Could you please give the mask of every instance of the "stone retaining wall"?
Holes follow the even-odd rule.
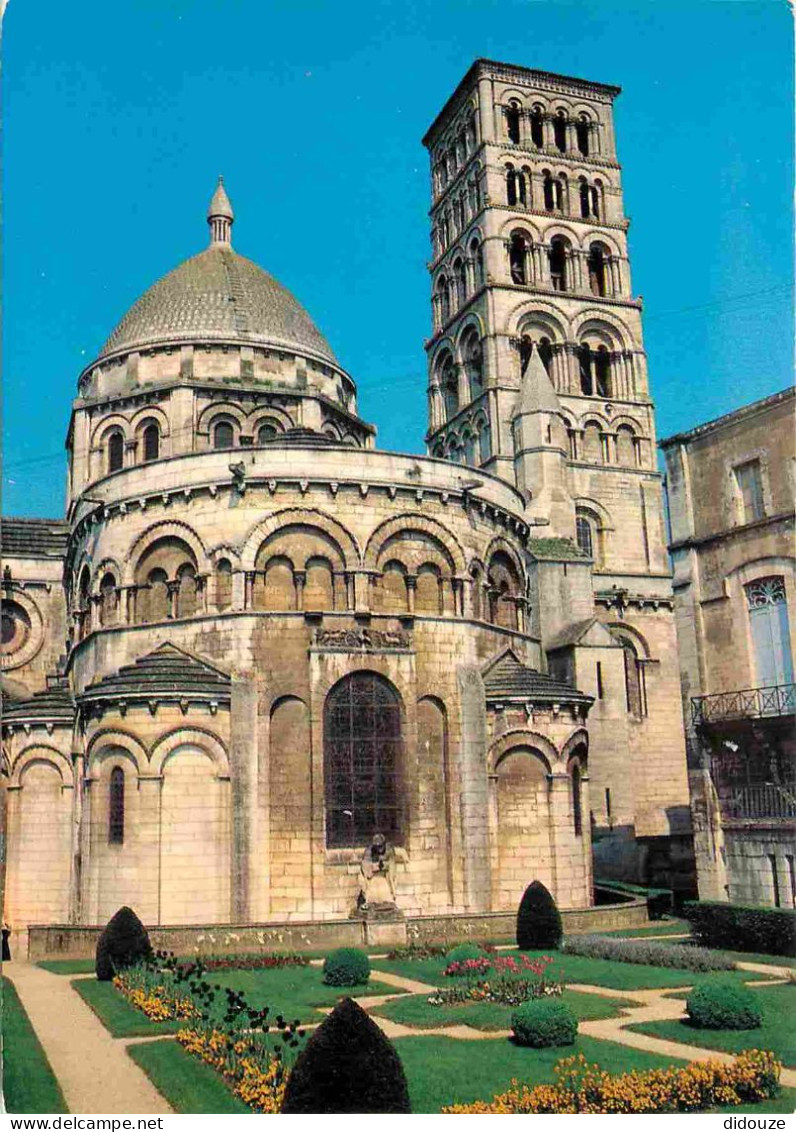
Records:
[[[486,913],[467,915],[440,915],[369,924],[358,920],[346,920],[254,925],[192,925],[148,928],[153,946],[183,954],[249,954],[264,951],[302,951],[323,950],[343,946],[397,946],[411,941],[432,942],[513,937],[516,925],[515,913]],[[101,926],[53,925],[31,925],[28,930],[28,956],[30,960],[93,957]],[[643,926],[648,923],[646,901],[639,901],[561,912],[565,933],[572,934]]]

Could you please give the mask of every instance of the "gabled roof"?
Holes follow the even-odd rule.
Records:
[[[104,677],[88,686],[77,699],[81,704],[109,700],[146,699],[180,699],[229,702],[231,682],[228,674],[166,641],[152,652],[123,667],[115,674]]]
[[[9,517],[3,517],[0,521],[0,552],[1,556],[63,558],[65,554],[69,530],[68,524],[63,520]]]
[[[591,705],[593,697],[586,695],[568,684],[521,663],[512,649],[507,649],[488,665],[483,674],[486,702],[513,701],[547,703],[578,703]]]
[[[75,703],[71,692],[67,686],[58,684],[47,688],[26,700],[5,702],[3,706],[2,720],[3,724],[46,723],[54,723],[72,727],[75,715]]]
[[[577,622],[561,631],[546,644],[545,648],[548,653],[565,647],[580,646],[605,647],[621,647],[597,617],[593,616],[583,621]]]

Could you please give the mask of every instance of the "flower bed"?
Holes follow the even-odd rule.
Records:
[[[511,956],[495,956],[491,958],[472,959],[449,964],[443,974],[460,979],[459,985],[438,989],[427,1000],[430,1005],[437,1006],[486,1001],[505,1005],[514,1006],[533,999],[549,996],[560,996],[563,991],[563,983],[549,978],[548,969],[553,960],[550,956],[532,958],[523,955],[518,959]]]
[[[132,1005],[141,1011],[153,1022],[163,1022],[173,1020],[187,1020],[198,1016],[199,1012],[188,994],[181,996],[161,983],[154,983],[145,979],[139,982],[139,968],[136,966],[113,978],[113,984]]]
[[[613,1076],[594,1064],[590,1065],[582,1054],[558,1062],[555,1068],[556,1084],[532,1086],[513,1080],[509,1089],[487,1101],[444,1107],[442,1112],[456,1114],[564,1114],[585,1113],[623,1114],[697,1112],[719,1105],[730,1106],[763,1101],[775,1096],[779,1090],[781,1063],[768,1051],[748,1050],[738,1055],[730,1066],[715,1062],[695,1062],[684,1067],[631,1072]]]
[[[280,1112],[290,1070],[282,1058],[263,1049],[253,1039],[237,1038],[230,1034],[213,1028],[205,1032],[193,1028],[179,1031],[176,1040],[190,1054],[207,1063],[221,1075],[233,1093],[255,1112],[272,1114]]]

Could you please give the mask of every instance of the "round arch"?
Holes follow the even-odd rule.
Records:
[[[366,569],[376,570],[376,565],[384,545],[393,535],[403,532],[416,532],[428,536],[440,545],[446,553],[452,570],[458,576],[464,576],[466,569],[466,557],[460,544],[454,535],[439,522],[426,516],[411,511],[386,520],[372,532],[365,549],[362,562]]]
[[[241,542],[240,557],[241,568],[245,570],[254,570],[257,556],[262,545],[270,536],[284,528],[299,525],[314,527],[331,540],[338,550],[345,570],[355,570],[361,559],[359,548],[354,536],[341,523],[322,512],[312,508],[289,508],[274,513],[256,523]]]
[[[160,737],[152,747],[150,768],[153,774],[162,774],[167,761],[178,751],[183,748],[196,748],[202,751],[215,766],[217,778],[225,778],[229,776],[229,764],[226,748],[218,736],[209,730],[197,727],[192,728],[176,728]]]

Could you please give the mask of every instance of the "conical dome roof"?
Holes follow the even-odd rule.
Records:
[[[221,183],[213,198],[208,215],[212,236],[210,247],[181,264],[150,287],[123,317],[102,348],[99,357],[166,344],[218,341],[265,346],[312,355],[333,365],[338,365],[333,351],[306,311],[291,293],[273,277],[250,260],[234,252],[229,243],[229,233],[234,213]],[[213,224],[214,218],[225,221],[222,227]]]

